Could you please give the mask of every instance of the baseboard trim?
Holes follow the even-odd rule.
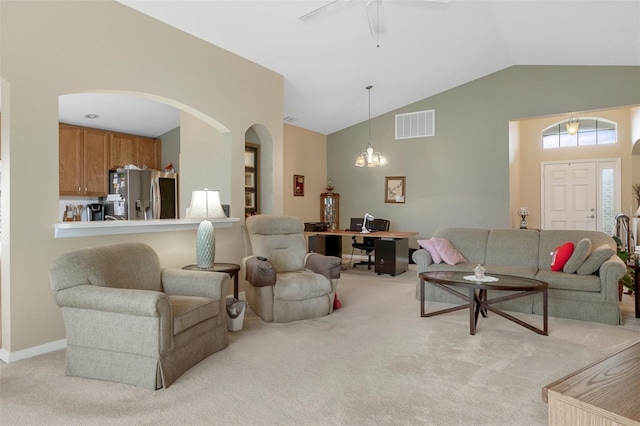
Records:
[[[351,261],[353,262],[360,261],[367,261],[368,259],[369,258],[365,255],[355,254],[352,255],[348,254],[342,254],[343,264],[345,260],[347,262]],[[372,261],[374,260],[375,256],[372,256]]]
[[[6,363],[14,362],[56,351],[66,349],[67,343],[66,339],[60,340],[36,346],[22,350],[10,352],[4,348],[0,349],[0,360]]]

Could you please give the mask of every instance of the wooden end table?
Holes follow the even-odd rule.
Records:
[[[235,264],[231,263],[214,263],[213,268],[201,268],[194,264],[188,265],[183,267],[182,269],[187,270],[192,270],[210,272],[220,272],[227,273],[234,281],[234,298],[238,300],[239,290],[239,286],[238,277],[240,269],[240,265]]]

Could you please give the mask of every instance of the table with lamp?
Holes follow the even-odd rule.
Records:
[[[192,191],[192,197],[190,207],[186,218],[195,219],[203,219],[198,228],[196,239],[196,264],[190,264],[181,269],[211,272],[223,272],[228,274],[234,281],[234,298],[238,300],[239,290],[238,276],[240,269],[240,265],[231,263],[215,263],[215,232],[213,224],[208,219],[222,218],[226,217],[220,201],[220,195],[219,191],[206,189],[202,190],[196,190]]]

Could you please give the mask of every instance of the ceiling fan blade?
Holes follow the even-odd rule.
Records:
[[[333,0],[326,4],[300,17],[299,19],[303,21],[308,20],[319,12],[331,5],[341,0]]]

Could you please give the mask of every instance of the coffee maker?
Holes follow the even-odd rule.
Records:
[[[104,205],[97,203],[87,204],[87,221],[104,221]]]

